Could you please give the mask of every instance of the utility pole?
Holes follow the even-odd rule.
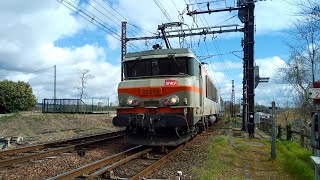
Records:
[[[254,64],[254,9],[255,7],[254,0],[248,0],[246,5],[245,8],[246,13],[247,11],[245,18],[245,32],[244,46],[246,50],[247,54],[247,72],[248,76],[247,87],[247,91],[248,113],[248,129],[249,137],[252,138],[254,137],[254,125],[255,127],[254,120],[254,95],[255,97],[254,91],[255,87]]]
[[[123,77],[123,67],[122,62],[123,64],[124,57],[127,51],[126,38],[126,26],[127,22],[122,22],[121,40],[121,80],[122,82],[124,78]]]
[[[54,65],[54,98],[53,96],[54,102],[53,101],[54,104],[54,112],[56,112],[56,65]]]
[[[246,35],[244,32],[244,37],[241,42],[241,46],[243,47],[243,82],[242,80],[243,85],[242,108],[242,131],[246,131],[247,132],[247,112],[248,107],[247,98],[247,91],[248,93],[247,85],[248,75],[247,71],[248,55],[247,49],[244,44],[245,42],[244,40],[246,39]],[[244,16],[244,17],[241,18],[240,19],[243,24],[245,21],[245,19],[243,18],[247,16],[246,12]]]
[[[245,47],[244,49],[244,43],[242,43],[243,48],[244,52],[243,63],[243,86],[242,109],[242,131],[247,131],[247,86],[247,67],[247,52]]]
[[[232,91],[231,95],[230,108],[230,113],[232,118],[236,117],[235,116],[235,97],[234,84],[234,80],[232,80]]]
[[[54,65],[54,102],[56,102],[56,65]]]

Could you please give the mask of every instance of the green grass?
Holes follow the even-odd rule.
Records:
[[[246,177],[235,177],[231,178],[232,174],[229,173],[233,171],[233,168],[237,167],[242,161],[239,157],[239,153],[248,152],[249,154],[251,146],[245,144],[246,139],[238,138],[233,138],[234,144],[239,145],[231,148],[230,143],[230,136],[219,136],[212,139],[207,149],[208,151],[208,156],[206,161],[203,167],[197,167],[193,169],[196,175],[195,179],[207,180],[218,179],[223,179],[227,177],[233,179],[243,179]],[[275,167],[274,168],[278,169],[280,173],[284,173],[288,175],[290,179],[314,179],[314,165],[310,157],[312,154],[311,152],[303,148],[301,148],[299,144],[295,142],[281,141],[277,141],[277,157],[275,161],[269,160]],[[269,156],[267,152],[270,152],[270,139],[250,139],[250,142],[257,142],[262,143],[267,146],[261,147],[260,152],[266,152],[266,156]]]
[[[277,141],[277,157],[276,162],[280,164],[285,171],[290,176],[294,179],[314,179],[314,166],[312,161],[310,157],[312,154],[311,152],[305,149],[301,148],[299,144],[294,142],[281,141]]]
[[[229,164],[233,163],[236,156],[236,152],[231,148],[228,148],[229,144],[229,136],[219,136],[221,137],[214,138],[211,142],[208,148],[209,154],[208,153],[208,158],[206,162],[204,167],[197,167],[193,169],[196,173],[197,175],[196,179],[208,180],[217,179],[219,173],[227,171],[229,171],[232,166]]]
[[[9,122],[13,120],[19,116],[21,115],[18,113],[13,113],[11,114],[7,114],[3,116],[0,117],[0,122],[2,123]]]

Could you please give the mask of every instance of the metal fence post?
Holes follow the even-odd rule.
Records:
[[[281,140],[282,136],[282,128],[280,124],[278,127],[278,131],[277,138]]]
[[[273,131],[274,129],[275,131],[275,127],[273,127],[273,119],[271,119],[271,122],[269,124],[269,134],[272,135]]]
[[[275,122],[276,121],[275,112],[276,107],[275,106],[275,101],[272,101],[272,121],[271,136],[272,137],[271,142],[271,157],[272,159],[276,159],[276,131],[275,133],[276,129]]]
[[[287,133],[286,141],[287,139],[287,141],[291,141],[292,137],[291,125],[287,125],[286,127]]]
[[[94,111],[94,107],[93,103],[94,99],[92,97],[92,102],[91,109],[92,113]]]
[[[301,139],[300,137],[301,142],[300,143],[301,147],[303,147],[304,149],[305,145],[304,134],[304,130],[302,129],[301,128],[300,135]]]
[[[45,113],[45,99],[43,99],[42,104],[42,113]]]

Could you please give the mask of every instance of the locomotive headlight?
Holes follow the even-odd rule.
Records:
[[[136,99],[133,100],[133,105],[136,106],[140,104],[140,100]]]
[[[163,101],[164,105],[170,105],[170,102],[168,98],[165,98]]]
[[[134,100],[133,99],[132,97],[128,97],[126,101],[128,105],[132,105]]]
[[[126,100],[127,105],[132,106],[136,106],[140,104],[140,100],[133,97],[128,97]]]
[[[175,95],[171,95],[173,96],[169,96],[169,97],[164,99],[163,101],[164,105],[175,105],[179,103],[179,97]]]
[[[174,96],[176,95],[170,97],[170,104],[172,104],[173,105],[178,103],[179,101],[179,100],[178,96]]]

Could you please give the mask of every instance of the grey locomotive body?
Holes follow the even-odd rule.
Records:
[[[203,66],[189,49],[158,49],[149,51],[130,53],[126,55],[123,63],[125,79],[119,83],[118,90],[119,106],[117,109],[117,116],[112,120],[115,126],[127,128],[127,137],[130,143],[156,146],[173,146],[186,141],[199,132],[204,130],[207,126],[217,121],[224,111],[221,98],[220,98],[216,88],[212,82]]]

